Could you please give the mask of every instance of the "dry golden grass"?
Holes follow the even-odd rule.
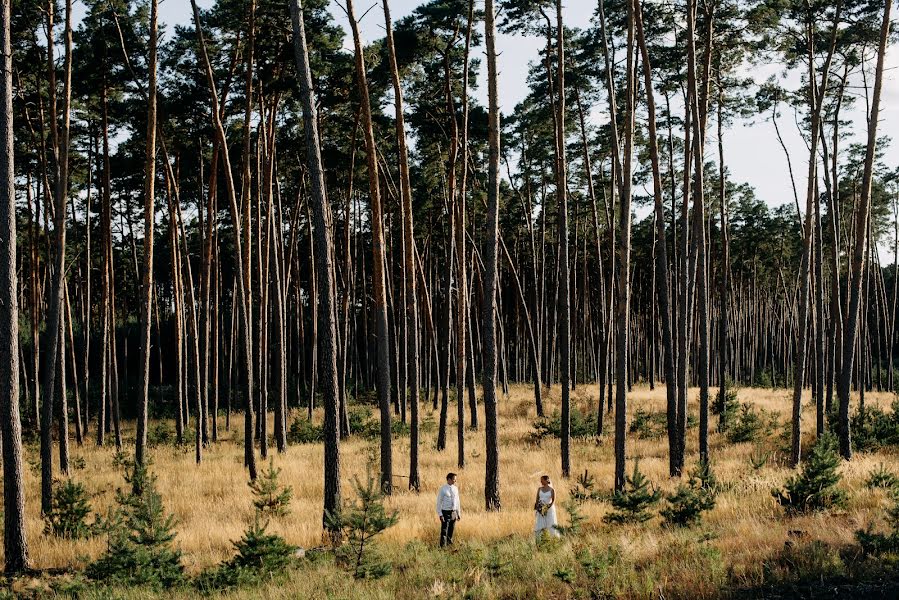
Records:
[[[483,433],[466,432],[466,468],[456,468],[455,423],[451,416],[449,447],[443,453],[435,450],[436,431],[423,434],[421,456],[422,490],[417,494],[407,491],[408,437],[394,440],[395,491],[387,506],[400,512],[400,522],[382,535],[384,548],[412,548],[416,540],[432,548],[437,543],[438,523],[434,513],[434,496],[447,471],[458,471],[464,515],[456,531],[459,542],[485,546],[500,539],[528,539],[533,525],[533,498],[542,473],[552,476],[561,506],[574,482],[561,479],[559,440],[534,443],[529,435],[535,418],[530,387],[521,384],[500,400],[500,469],[502,512],[488,514],[483,507],[484,455]],[[733,582],[759,583],[762,560],[782,549],[790,531],[801,530],[815,539],[838,545],[851,544],[854,530],[882,520],[883,493],[866,489],[863,481],[879,462],[899,472],[899,458],[888,453],[864,454],[843,465],[844,487],[850,491],[849,505],[841,512],[787,518],[770,494],[772,488],[782,485],[791,472],[776,455],[757,473],[750,466],[753,444],[729,445],[721,435],[712,432],[711,445],[715,474],[726,486],[715,507],[704,519],[705,540],[723,556]],[[251,496],[242,462],[242,426],[225,433],[222,422],[220,442],[207,448],[201,465],[194,464],[192,447],[157,446],[152,451],[153,468],[166,507],[177,518],[177,540],[191,574],[231,557],[231,541],[239,538],[252,518]],[[681,577],[672,590],[690,585],[688,596],[711,597],[719,584],[702,573],[689,573],[690,564],[677,564],[678,549],[695,543],[696,535],[659,526],[658,518],[639,526],[612,526],[601,524],[609,505],[590,502],[585,508],[588,538],[600,545],[617,545],[631,566],[669,561],[671,578]],[[323,479],[321,445],[292,445],[284,456],[273,452],[275,466],[282,469],[281,481],[294,489],[290,515],[272,522],[270,530],[305,548],[320,545]],[[70,541],[42,535],[36,447],[27,447],[27,524],[32,558],[37,569],[76,568],[103,551],[106,540]],[[454,595],[460,582],[447,583],[431,572],[427,589],[401,592],[379,586],[378,582],[355,583],[332,567],[328,571],[318,567],[314,577],[296,577],[284,588],[277,586],[235,593],[233,597],[290,597],[329,590],[334,596],[363,594],[367,597],[412,597]],[[114,448],[97,448],[92,441],[71,449],[73,457],[83,457],[85,467],[71,474],[91,492],[94,510],[104,514],[113,503],[115,489],[124,485],[122,472],[113,467]],[[610,489],[613,479],[613,456],[610,435],[601,440],[575,440],[572,449],[573,474],[589,470],[601,491]],[[643,439],[630,435],[628,459],[639,458],[641,469],[654,482],[668,492],[678,484],[667,476],[667,438]],[[345,495],[352,496],[351,479],[355,475],[364,476],[368,457],[378,444],[352,438],[341,445],[342,475]],[[791,394],[785,390],[740,389],[738,398],[787,419]],[[637,386],[630,395],[629,410],[664,411],[665,390]],[[582,410],[595,410],[596,386],[581,386],[572,395]],[[462,583],[480,586],[497,596],[475,564]],[[693,427],[688,444],[688,469],[696,463],[697,433]],[[814,408],[806,406],[804,428],[811,443],[814,424]],[[867,403],[888,406],[892,396],[868,393]],[[546,400],[550,414],[558,404],[558,390],[552,390]],[[620,591],[626,595],[640,595],[632,576],[630,587]],[[126,430],[126,451],[130,453],[133,436],[131,428]],[[691,412],[695,412],[696,391],[691,390]],[[429,406],[424,407],[422,418],[434,417]]]

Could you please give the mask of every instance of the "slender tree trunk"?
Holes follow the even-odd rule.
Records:
[[[45,366],[42,384],[44,402],[42,407],[41,428],[41,512],[46,513],[50,510],[52,501],[52,444],[51,431],[53,412],[53,399],[56,382],[59,349],[62,341],[62,306],[64,299],[66,232],[66,207],[68,199],[69,177],[69,137],[71,90],[72,50],[71,0],[66,0],[64,87],[63,94],[62,122],[57,123],[55,64],[54,60],[53,19],[54,5],[48,4],[47,17],[48,75],[50,90],[50,115],[56,161],[56,185],[54,215],[55,253],[52,286],[48,307],[46,325]]]
[[[636,33],[643,64],[644,82],[648,110],[649,144],[653,178],[656,235],[656,262],[655,267],[659,313],[661,320],[664,373],[666,386],[668,439],[669,445],[669,471],[671,476],[675,475],[675,460],[677,452],[677,383],[675,373],[675,361],[672,334],[672,316],[669,304],[669,280],[667,250],[667,241],[663,200],[663,188],[658,147],[658,134],[656,128],[656,110],[652,79],[651,63],[645,37],[640,0],[635,0]]]
[[[247,390],[245,397],[246,403],[244,441],[244,459],[252,481],[256,479],[256,466],[253,448],[253,432],[252,421],[254,389],[251,325],[249,310],[251,295],[247,271],[244,264],[244,236],[237,225],[240,221],[235,188],[232,173],[227,141],[221,119],[218,94],[202,31],[200,15],[195,0],[191,0],[196,28],[212,104],[212,117],[217,139],[220,146],[223,160],[223,169],[234,231],[238,289],[240,301],[239,305],[244,341],[243,348],[246,365],[245,377]],[[254,14],[255,1],[251,1],[251,14]]]
[[[570,446],[571,336],[571,305],[568,210],[565,120],[565,71],[564,28],[562,14],[562,0],[556,0],[557,56],[557,94],[555,127],[556,139],[556,192],[559,214],[559,233],[560,293],[558,330],[560,351],[560,375],[562,392],[561,425],[561,469],[563,478],[570,476]]]
[[[840,452],[845,459],[851,458],[851,441],[849,423],[849,400],[850,385],[857,335],[865,245],[867,221],[870,210],[873,170],[877,146],[877,130],[883,81],[884,63],[890,28],[890,14],[893,0],[886,0],[884,7],[882,24],[880,34],[874,87],[868,124],[868,136],[865,157],[862,187],[857,210],[855,229],[855,245],[852,252],[849,288],[849,304],[843,341],[842,364],[838,389],[839,400]]]
[[[482,380],[484,395],[486,452],[485,501],[487,511],[497,511],[501,508],[500,494],[496,392],[496,335],[495,331],[496,309],[495,299],[496,293],[498,240],[499,236],[499,193],[500,119],[498,101],[498,78],[495,43],[495,17],[493,0],[485,0],[485,30],[488,76],[488,183],[487,196],[488,242],[485,246],[485,283],[483,309],[483,357]]]
[[[19,343],[18,324],[16,221],[13,115],[12,100],[13,95],[11,33],[11,0],[0,0],[0,95],[3,105],[0,115],[0,136],[4,157],[0,171],[0,346],[6,348],[0,361],[0,425],[3,470],[4,572],[8,575],[15,575],[30,569],[30,563],[25,523],[25,498],[21,423],[19,411],[19,371],[17,347]]]
[[[393,32],[388,0],[383,0],[391,73],[391,79],[394,91],[396,126],[399,160],[402,216],[404,223],[403,238],[405,262],[404,269],[405,295],[406,362],[411,414],[410,443],[409,489],[417,492],[420,487],[420,479],[418,459],[419,447],[419,400],[418,343],[418,306],[416,286],[416,260],[412,208],[412,196],[403,107],[403,98],[393,38]]]
[[[383,492],[389,494],[392,490],[392,451],[390,401],[390,375],[389,336],[386,297],[384,234],[377,156],[364,56],[352,0],[346,0],[346,7],[354,39],[356,75],[359,88],[363,119],[362,124],[366,142],[371,208],[372,214],[371,218],[373,262],[373,280],[376,324],[377,328],[377,387],[381,419],[381,485]]]
[[[151,0],[149,52],[149,76],[147,108],[147,136],[145,152],[144,193],[143,281],[142,285],[141,322],[140,373],[139,392],[140,396],[136,438],[135,463],[144,464],[147,447],[147,427],[149,400],[149,387],[151,326],[154,278],[153,252],[154,248],[156,137],[156,119],[157,103],[156,99],[157,21],[157,0]]]

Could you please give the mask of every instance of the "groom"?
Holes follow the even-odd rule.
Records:
[[[455,522],[461,519],[461,512],[459,491],[456,485],[456,474],[451,472],[447,474],[446,479],[447,483],[440,488],[437,495],[436,511],[441,523],[440,547],[453,544],[453,535]]]

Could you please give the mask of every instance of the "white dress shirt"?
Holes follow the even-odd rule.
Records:
[[[442,516],[442,511],[456,511],[461,513],[459,490],[456,485],[444,484],[437,493],[436,511],[438,516]]]

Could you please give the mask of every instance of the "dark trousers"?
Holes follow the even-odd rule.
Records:
[[[443,547],[447,545],[452,545],[453,541],[453,536],[455,521],[456,520],[455,511],[442,510],[442,513],[440,539],[440,547]]]

